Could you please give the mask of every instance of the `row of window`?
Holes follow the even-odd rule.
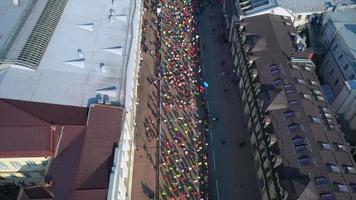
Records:
[[[10,161],[10,163],[13,167],[18,168],[20,168],[24,166],[31,167],[37,167],[37,164],[35,162],[31,161],[24,161],[27,163],[24,165],[17,161]],[[9,167],[6,163],[2,162],[0,162],[0,169],[8,169]]]

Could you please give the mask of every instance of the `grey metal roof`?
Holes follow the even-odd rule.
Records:
[[[60,19],[49,41],[45,44],[46,48],[36,69],[30,69],[20,63],[9,63],[0,65],[0,97],[13,99],[69,105],[82,106],[86,106],[90,103],[96,101],[101,95],[112,100],[117,100],[119,93],[125,90],[125,86],[119,84],[126,80],[126,68],[124,65],[124,58],[127,44],[126,43],[128,35],[128,25],[132,18],[132,9],[134,2],[129,0],[115,1],[80,0],[68,0]],[[26,39],[20,38],[22,45],[27,41]],[[26,20],[22,27],[26,27],[29,22]],[[14,43],[12,47],[21,46],[21,44]],[[16,10],[15,5],[12,9]],[[19,33],[18,37],[23,36]],[[124,103],[122,99],[120,103]]]
[[[278,5],[282,7],[297,13],[304,12],[318,12],[325,11],[325,10],[327,6],[332,4],[334,2],[331,0],[276,0]]]
[[[343,39],[345,43],[348,47],[353,57],[353,59],[356,59],[356,12],[356,8],[352,8],[354,9],[347,9],[337,10],[334,12],[329,12],[327,13],[327,17],[333,22],[336,29],[340,37]],[[354,66],[354,70],[356,71],[356,66]]]
[[[356,3],[355,0],[250,0],[251,2],[251,8],[250,8],[245,11],[245,15],[255,15],[258,13],[265,14],[266,12],[276,8],[280,7],[289,11],[289,12],[296,13],[311,13],[324,12],[327,8],[332,7],[338,5],[345,5],[352,4]]]

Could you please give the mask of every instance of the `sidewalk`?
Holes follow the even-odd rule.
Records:
[[[139,76],[138,97],[139,101],[139,105],[137,106],[135,138],[135,145],[136,149],[135,152],[133,173],[132,192],[132,200],[144,200],[153,195],[157,196],[157,172],[156,168],[157,164],[157,152],[158,148],[157,137],[157,127],[158,125],[156,116],[158,112],[158,99],[157,101],[158,89],[153,82],[157,80],[157,74],[155,70],[154,63],[155,61],[151,50],[154,49],[153,42],[155,41],[153,28],[151,28],[156,26],[152,23],[152,20],[155,16],[151,9],[147,9],[144,14],[144,18],[147,19],[147,23],[143,29],[143,41],[145,41],[147,45],[146,47],[142,46],[142,61]]]

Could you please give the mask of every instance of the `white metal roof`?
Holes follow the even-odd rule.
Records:
[[[8,64],[0,66],[0,98],[7,98],[41,102],[81,106],[87,106],[89,102],[93,102],[98,95],[105,95],[115,99],[119,90],[125,90],[124,86],[120,85],[121,80],[126,78],[125,68],[123,62],[127,38],[131,1],[127,0],[114,1],[110,0],[68,0],[60,20],[53,34],[45,52],[36,70],[31,70],[14,65]]]

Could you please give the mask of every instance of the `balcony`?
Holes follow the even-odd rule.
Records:
[[[264,128],[266,128],[270,125],[272,121],[270,115],[265,115],[263,122],[264,124]]]
[[[277,141],[277,140],[276,136],[272,134],[268,134],[267,140],[268,144],[268,147],[272,147]]]

